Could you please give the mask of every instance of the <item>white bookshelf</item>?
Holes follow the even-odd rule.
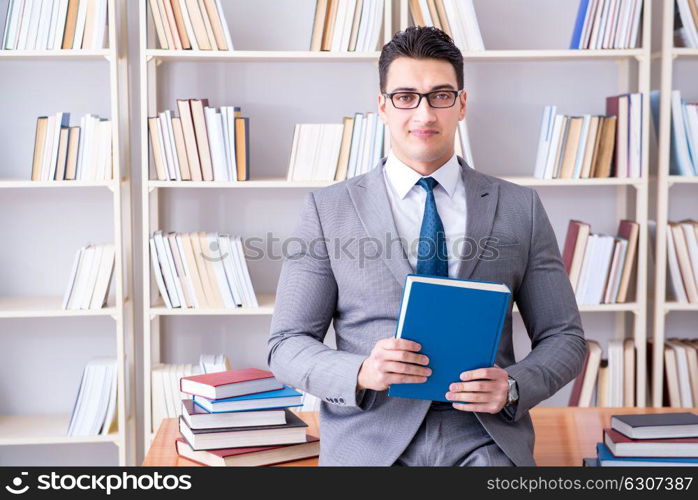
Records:
[[[670,175],[671,123],[671,93],[673,89],[688,90],[695,88],[695,81],[675,81],[675,60],[680,59],[691,59],[698,62],[698,49],[674,47],[673,42],[674,13],[675,1],[665,1],[662,6],[662,24],[661,51],[658,58],[660,65],[660,105],[656,186],[657,201],[656,206],[655,276],[653,322],[653,348],[652,406],[662,408],[664,384],[664,342],[666,337],[673,337],[667,329],[668,315],[673,312],[698,313],[698,304],[683,304],[667,300],[667,246],[666,242],[670,209],[670,201],[674,199],[672,187],[686,185],[691,191],[690,195],[695,202],[698,193],[694,190],[698,182],[698,177]],[[695,210],[692,216],[698,218],[698,205],[694,202],[692,206]]]
[[[118,448],[118,465],[134,465],[135,447],[131,440],[135,435],[131,391],[133,384],[133,332],[132,303],[129,299],[130,277],[130,183],[127,166],[123,159],[128,157],[128,120],[126,64],[126,0],[108,0],[108,50],[40,50],[24,51],[0,50],[0,67],[4,62],[21,61],[34,65],[46,62],[78,61],[87,65],[108,65],[109,87],[104,90],[108,95],[113,136],[114,181],[35,181],[13,178],[0,178],[0,191],[15,190],[57,190],[60,196],[72,199],[78,198],[87,190],[96,190],[100,194],[111,199],[114,232],[113,237],[115,248],[114,291],[105,307],[97,310],[62,310],[62,297],[53,296],[0,297],[0,319],[72,318],[109,317],[113,322],[118,373],[117,380],[117,430],[107,435],[91,436],[67,436],[70,414],[0,415],[0,446],[51,445],[94,443],[110,443]],[[63,345],[66,350],[80,347]],[[20,100],[23,96],[8,96]],[[74,398],[74,392],[65,396]],[[70,221],[66,221],[66,227],[70,228]]]
[[[140,75],[141,201],[143,209],[141,239],[144,309],[143,323],[144,417],[144,449],[148,449],[153,433],[151,426],[151,388],[150,375],[152,367],[161,360],[162,318],[215,316],[226,317],[272,316],[274,308],[274,294],[258,294],[260,307],[252,309],[166,309],[159,297],[152,275],[148,242],[153,231],[159,229],[163,199],[173,204],[172,193],[186,193],[189,200],[198,196],[204,197],[213,190],[232,190],[219,196],[241,197],[249,189],[272,204],[275,196],[302,196],[309,191],[334,184],[330,182],[288,182],[283,176],[257,176],[254,159],[251,166],[251,180],[242,182],[157,181],[149,178],[149,143],[147,117],[166,109],[174,109],[171,103],[159,105],[159,93],[166,84],[160,80],[163,65],[188,62],[195,70],[199,64],[218,63],[305,63],[305,67],[313,63],[366,63],[375,66],[380,52],[362,53],[339,53],[290,50],[182,51],[156,49],[154,31],[146,2],[141,0],[139,15],[140,48],[139,53]],[[643,177],[635,179],[614,178],[600,179],[540,179],[524,176],[501,176],[506,180],[522,185],[548,190],[556,188],[573,189],[576,196],[583,198],[594,191],[592,187],[609,190],[621,218],[629,218],[640,223],[638,250],[637,293],[634,302],[579,307],[584,314],[608,313],[613,315],[615,336],[622,338],[629,335],[634,339],[637,351],[637,384],[636,401],[638,406],[646,405],[646,296],[639,291],[645,290],[647,281],[648,156],[650,67],[652,56],[650,49],[651,18],[645,14],[641,37],[641,48],[629,50],[575,50],[559,49],[521,50],[491,50],[464,53],[466,69],[473,65],[490,62],[555,64],[562,62],[566,64],[616,63],[619,69],[617,93],[629,91],[643,92]],[[405,28],[408,24],[407,2],[403,0],[386,1],[383,38],[384,43],[390,40],[392,32]],[[651,0],[645,0],[645,12],[651,12]],[[286,165],[279,165],[276,171],[285,173]],[[260,134],[252,123],[252,134]],[[610,93],[597,96],[603,101]],[[231,27],[234,43],[236,39],[235,29]],[[526,126],[539,127],[539,121]],[[225,4],[241,0],[225,0]]]

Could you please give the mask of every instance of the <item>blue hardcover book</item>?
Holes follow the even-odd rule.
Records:
[[[282,389],[213,400],[199,396],[194,396],[193,399],[196,405],[212,413],[239,411],[251,411],[256,410],[295,407],[302,405],[301,401],[302,395],[301,393],[288,386],[284,386]]]
[[[605,443],[599,442],[596,446],[599,463],[600,466],[653,466],[657,467],[668,466],[694,466],[698,467],[698,458],[676,457],[615,457]]]
[[[493,366],[499,344],[500,336],[512,294],[505,284],[410,274],[406,278],[395,337],[413,340],[422,346],[421,353],[429,357],[432,373],[424,383],[390,385],[388,392],[389,396],[437,401],[449,402],[445,397],[451,383],[460,381],[460,374],[464,371]]]
[[[582,36],[584,25],[585,20],[587,13],[588,8],[589,0],[580,0],[580,3],[570,45],[570,49],[581,49],[580,44]]]

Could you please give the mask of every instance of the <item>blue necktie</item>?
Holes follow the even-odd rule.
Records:
[[[447,248],[443,224],[437,210],[433,189],[438,183],[433,177],[426,177],[421,179],[416,183],[426,190],[426,199],[420,234],[420,238],[418,247],[417,274],[425,275],[448,276],[448,265]]]

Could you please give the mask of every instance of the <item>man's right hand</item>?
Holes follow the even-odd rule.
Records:
[[[429,360],[427,356],[417,352],[422,348],[417,342],[398,338],[387,338],[377,342],[370,354],[363,362],[358,373],[357,390],[370,389],[378,391],[386,390],[389,385],[400,383],[423,383],[431,373],[431,369],[427,367]]]

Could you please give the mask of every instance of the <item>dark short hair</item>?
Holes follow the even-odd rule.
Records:
[[[463,57],[461,52],[448,34],[435,27],[412,26],[402,31],[396,32],[391,41],[383,46],[379,60],[379,83],[381,92],[385,92],[388,69],[391,63],[398,57],[406,57],[418,59],[438,59],[450,62],[454,69],[456,74],[458,89],[463,89],[464,84],[463,69]]]

